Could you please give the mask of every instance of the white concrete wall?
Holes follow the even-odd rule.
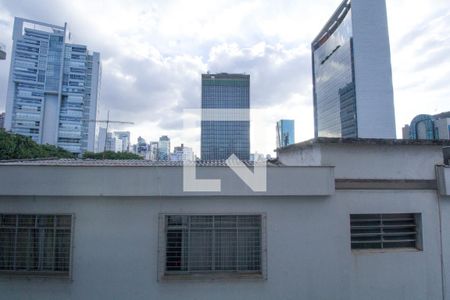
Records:
[[[268,196],[324,196],[331,195],[335,191],[334,169],[329,167],[267,167],[267,190],[255,192],[232,170],[228,167],[196,167],[194,176],[200,180],[220,180],[220,191],[205,192],[200,190],[186,191],[184,184],[184,172],[183,167],[168,167],[142,166],[138,167],[112,166],[45,166],[29,165],[25,163],[17,165],[0,164],[0,195],[19,196],[29,195],[34,196],[159,196]],[[247,166],[236,168],[247,171]]]
[[[215,299],[344,299],[409,299],[442,299],[439,228],[437,203],[435,193],[422,191],[372,192],[338,192],[334,197],[264,197],[214,197],[153,198],[111,197],[0,197],[0,213],[75,213],[74,228],[73,280],[8,278],[0,277],[1,299]],[[160,212],[179,213],[267,213],[268,280],[241,281],[235,280],[157,282],[158,216]],[[396,212],[422,213],[424,251],[396,251],[356,253],[350,250],[349,213],[392,213]]]
[[[450,196],[441,196],[440,201],[441,214],[440,218],[442,231],[442,241],[443,249],[442,254],[443,272],[444,270],[443,279],[444,291],[445,299],[450,299]],[[450,181],[450,178],[447,179]]]
[[[443,160],[442,150],[442,146],[436,145],[388,145],[366,144],[318,144],[297,149],[279,151],[278,159],[284,164],[292,166],[309,166],[313,165],[330,166],[335,166],[335,177],[340,179],[344,178],[359,179],[406,179],[411,180],[415,179],[430,180],[435,179],[435,165],[442,164]]]

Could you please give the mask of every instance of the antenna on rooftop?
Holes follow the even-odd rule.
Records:
[[[107,119],[105,120],[88,120],[90,119],[83,120],[89,122],[102,123],[106,123],[106,127],[105,140],[103,152],[105,152],[106,151],[107,137],[109,126],[110,123],[115,124],[129,124],[134,125],[134,122],[120,121],[116,121],[110,120],[109,114],[110,116],[110,112],[108,109],[107,115]]]

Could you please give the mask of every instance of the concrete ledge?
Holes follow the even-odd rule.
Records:
[[[0,165],[0,196],[162,196],[300,196],[329,196],[335,192],[334,167],[267,167],[267,192],[254,192],[229,167],[196,167],[196,179],[221,179],[221,192],[184,192],[183,187],[183,167],[111,167],[57,166],[8,165]]]

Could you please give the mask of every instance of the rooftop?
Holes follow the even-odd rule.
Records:
[[[320,137],[316,138],[302,142],[290,145],[286,147],[280,148],[276,150],[277,152],[284,151],[288,151],[296,149],[300,149],[310,145],[323,144],[342,144],[365,145],[383,145],[390,146],[388,145],[403,146],[413,145],[422,146],[450,146],[450,140],[419,140],[397,139],[376,139],[354,138],[326,138]]]
[[[137,160],[106,160],[84,159],[23,159],[21,160],[8,160],[0,161],[0,166],[65,166],[72,166],[79,167],[77,166],[90,167],[183,167],[183,161],[159,161]],[[216,161],[195,161],[197,167],[228,167],[224,160],[220,160]],[[273,160],[274,161],[268,161],[268,166],[274,167],[275,166],[282,166],[277,161]],[[248,167],[255,164],[251,161],[242,161]]]

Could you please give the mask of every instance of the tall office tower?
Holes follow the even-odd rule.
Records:
[[[170,159],[170,140],[168,136],[161,136],[159,140],[158,156],[158,160],[165,161],[171,160]]]
[[[146,158],[148,149],[148,146],[145,140],[145,139],[140,136],[139,136],[137,140],[138,141],[136,150],[136,154],[137,154],[145,158]]]
[[[221,73],[219,74],[202,74],[202,99],[201,106],[203,110],[207,110],[206,117],[202,113],[201,130],[201,160],[227,160],[233,153],[241,160],[250,160],[250,123],[249,119],[250,97],[250,75]]]
[[[121,141],[116,138],[111,132],[107,132],[105,128],[100,127],[98,136],[97,141],[96,152],[100,153],[106,151],[110,151],[114,152],[121,151],[122,147]]]
[[[278,121],[276,126],[277,142],[277,148],[281,148],[295,143],[295,121],[293,120],[281,120],[279,121]]]
[[[149,160],[153,161],[157,161],[158,160],[159,144],[158,142],[152,141],[151,141],[148,146]]]
[[[128,131],[116,131],[115,130],[114,135],[119,144],[116,150],[118,152],[129,152],[130,150],[130,132]]]
[[[392,77],[386,7],[385,0],[345,0],[339,7],[317,37],[312,43],[313,80],[315,133],[315,137],[370,138],[396,138]]]
[[[100,78],[100,54],[96,52],[91,54],[84,45],[69,44],[70,35],[65,24],[63,27],[19,18],[15,18],[13,36],[13,44],[6,107],[5,129],[16,133],[28,136],[38,143],[56,145],[76,154],[94,150],[97,102]]]

